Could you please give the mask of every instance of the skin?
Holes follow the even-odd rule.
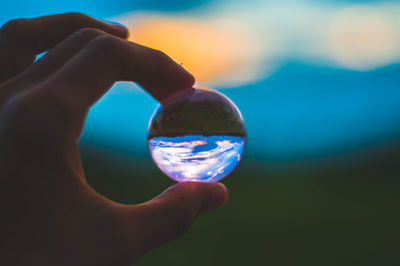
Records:
[[[106,23],[78,13],[68,13],[29,19],[20,19],[7,22],[0,30],[0,218],[0,265],[128,265],[148,251],[183,235],[197,216],[202,212],[223,206],[227,198],[227,189],[221,183],[179,183],[169,188],[154,199],[139,205],[123,205],[102,197],[87,184],[78,149],[78,142],[90,107],[117,81],[135,81],[160,102],[173,93],[193,86],[194,79],[190,74],[163,53],[125,40],[129,32],[123,26]],[[35,63],[35,56],[45,51],[49,52]]]

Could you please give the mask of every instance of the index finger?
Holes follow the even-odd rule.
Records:
[[[161,102],[171,95],[181,90],[192,87],[194,83],[194,77],[169,57],[162,52],[134,43],[107,35],[94,39],[48,80],[53,85],[51,89],[53,92],[68,98],[71,103],[81,106],[85,109],[91,106],[95,102],[117,81],[133,81],[139,84],[157,100]]]

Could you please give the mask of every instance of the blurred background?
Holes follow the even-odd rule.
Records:
[[[400,1],[322,0],[192,0],[99,0],[39,1],[15,0],[0,2],[0,25],[13,18],[30,17],[62,12],[77,11],[102,19],[117,21],[128,26],[131,32],[130,40],[164,51],[196,77],[198,85],[220,90],[235,102],[244,116],[248,133],[248,145],[244,159],[234,173],[223,181],[231,192],[229,202],[220,210],[203,215],[183,238],[149,253],[137,261],[135,265],[336,265],[400,265]],[[173,183],[156,168],[147,149],[147,124],[157,102],[133,83],[118,83],[91,110],[81,142],[82,155],[89,182],[97,191],[115,201],[125,203],[138,203],[150,199]]]

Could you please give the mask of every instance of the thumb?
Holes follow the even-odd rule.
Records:
[[[145,203],[128,208],[127,212],[129,227],[131,243],[137,254],[142,254],[148,251],[185,234],[196,217],[203,212],[220,207],[227,201],[227,189],[222,183],[215,183],[184,182],[172,186],[155,198]]]

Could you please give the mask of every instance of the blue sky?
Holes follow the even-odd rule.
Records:
[[[279,60],[275,61],[273,71],[267,71],[256,79],[242,82],[224,89],[223,85],[213,85],[214,89],[219,89],[236,103],[243,114],[248,132],[248,143],[247,156],[272,159],[291,159],[328,156],[352,149],[357,149],[364,146],[398,137],[400,132],[400,63],[395,59],[381,62],[371,69],[361,70],[332,63],[323,56],[304,59],[310,53],[305,46],[296,46],[296,42],[289,47],[295,46],[295,50],[284,53],[280,50]],[[137,155],[147,155],[147,124],[157,102],[133,84],[119,83],[91,110],[82,140],[94,144]],[[163,1],[159,0],[143,1],[121,0],[117,1],[105,0],[73,1],[8,1],[1,4],[0,23],[19,17],[30,17],[60,12],[75,11],[83,12],[96,17],[106,19],[122,16],[132,11],[150,12],[157,12],[161,10],[161,14],[180,15],[215,3],[220,6],[230,2],[245,6],[246,1]],[[297,1],[297,5],[318,6],[325,2],[329,6],[358,4],[365,1]],[[268,61],[262,61],[258,69],[269,68]],[[370,3],[385,3],[388,1],[368,1]],[[290,1],[283,1],[289,3],[285,6],[290,8]],[[316,26],[320,21],[314,21]]]

